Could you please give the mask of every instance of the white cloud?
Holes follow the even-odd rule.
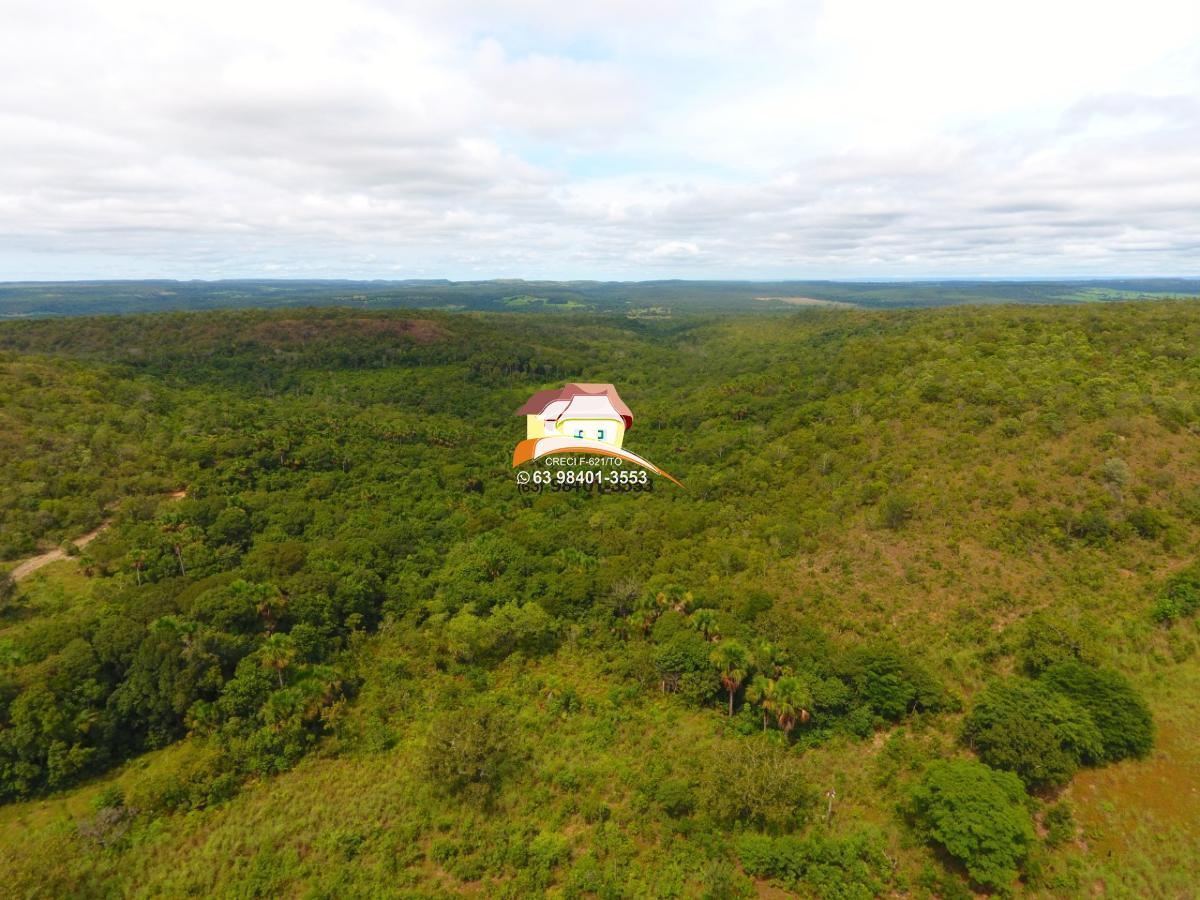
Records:
[[[254,275],[619,277],[1194,273],[1200,225],[1200,5],[1146,0],[1133,11],[1125,4],[850,0],[826,3],[617,0],[576,5],[540,0],[416,2],[211,2],[187,5],[131,0],[47,4],[9,0],[0,34],[0,278]]]
[[[648,255],[651,260],[660,261],[667,261],[692,260],[700,254],[700,249],[695,243],[683,241],[668,241],[658,245],[652,249]]]

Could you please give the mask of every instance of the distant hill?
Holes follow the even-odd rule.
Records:
[[[296,280],[0,282],[0,318],[259,307],[342,306],[373,308],[436,308],[482,310],[622,311],[636,317],[658,317],[691,310],[786,310],[819,302],[848,304],[868,308],[933,307],[964,304],[1047,304],[1200,297],[1200,278],[1124,279],[1088,280],[854,282],[832,281],[693,281],[675,280],[630,282],[497,280],[462,282],[434,279],[392,281]]]

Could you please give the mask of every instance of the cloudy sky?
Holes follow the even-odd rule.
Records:
[[[756,278],[1200,274],[1200,4],[1193,0],[906,0],[806,2],[674,0],[431,0],[168,2],[161,0],[0,0],[0,279],[142,277]]]

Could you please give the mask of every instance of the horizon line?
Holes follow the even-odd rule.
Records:
[[[593,284],[889,284],[969,283],[1092,282],[1129,280],[1144,281],[1200,281],[1200,274],[1153,275],[1131,274],[1104,275],[928,276],[855,277],[717,278],[567,278],[499,276],[465,279],[440,276],[396,278],[344,277],[286,277],[234,276],[214,278],[187,278],[167,276],[117,278],[23,279],[0,279],[0,286],[41,285],[149,284],[163,282],[181,284],[216,284],[238,282],[277,283],[378,284],[382,285],[520,283]]]

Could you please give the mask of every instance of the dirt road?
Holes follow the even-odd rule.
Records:
[[[18,581],[28,576],[39,569],[55,561],[66,558],[66,554],[58,548],[28,559],[21,563],[9,573],[13,581]],[[97,528],[81,536],[73,541],[76,546],[83,548],[109,527],[110,522],[104,522]]]
[[[19,581],[48,564],[67,557],[62,549],[55,549],[26,560],[11,570],[10,575],[13,581]],[[95,529],[77,538],[72,542],[79,548],[85,547],[108,528],[112,520],[103,523]],[[176,500],[186,496],[186,490],[178,490],[167,495],[168,499]]]

